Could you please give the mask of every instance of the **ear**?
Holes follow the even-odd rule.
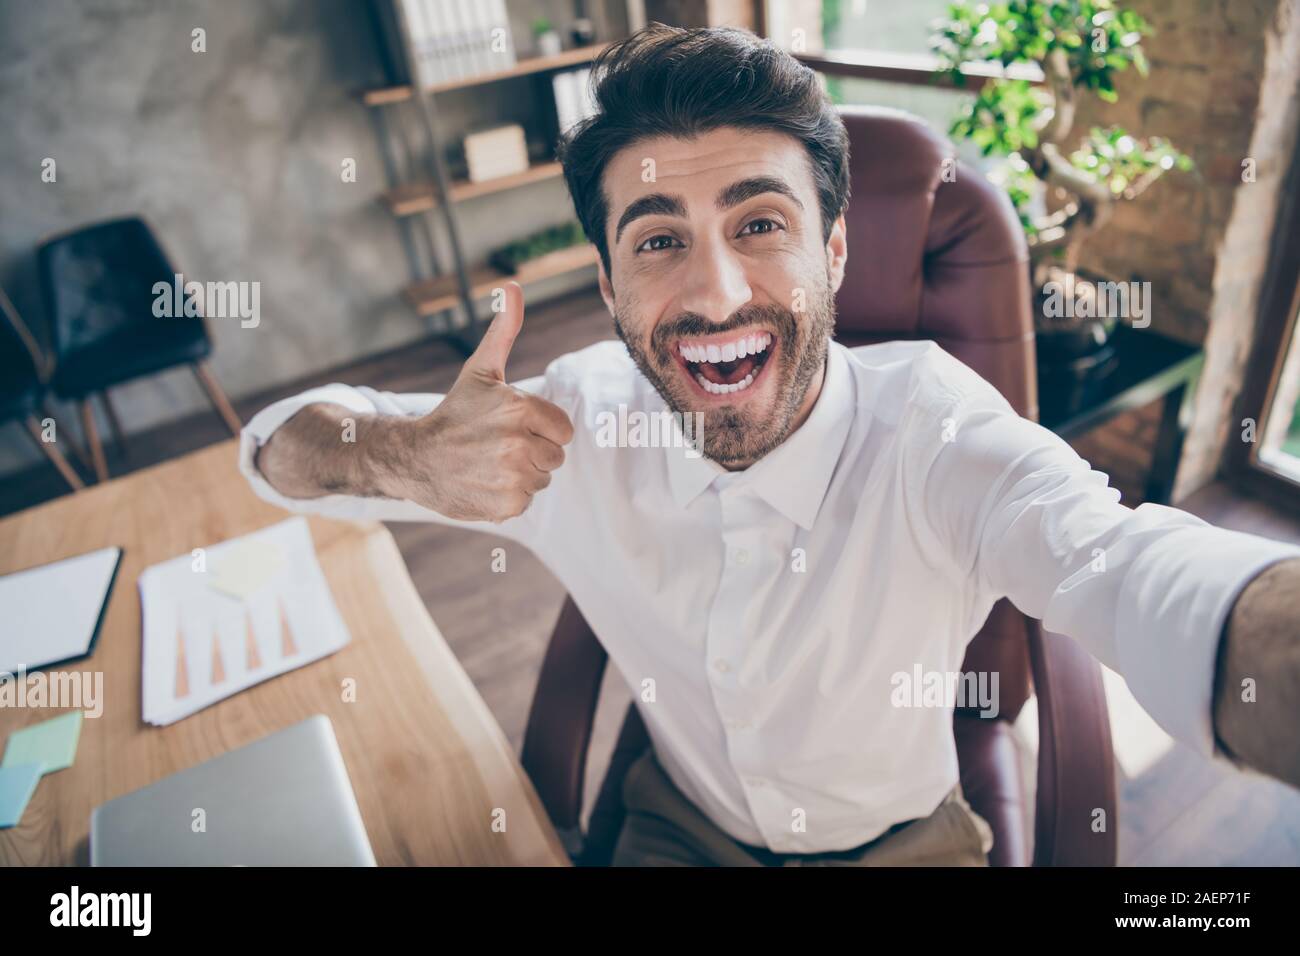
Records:
[[[615,314],[614,295],[612,285],[607,275],[605,268],[603,259],[598,259],[598,284],[600,293],[612,318]]]
[[[832,228],[826,247],[828,271],[833,293],[838,292],[844,277],[847,258],[847,247],[846,222],[842,213],[836,220]]]

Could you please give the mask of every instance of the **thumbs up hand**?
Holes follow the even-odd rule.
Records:
[[[552,473],[564,462],[563,446],[573,439],[574,429],[566,413],[555,404],[506,384],[505,369],[509,354],[523,323],[524,305],[522,289],[516,282],[505,284],[505,309],[496,315],[473,355],[466,361],[454,385],[437,408],[420,420],[414,440],[422,446],[404,460],[417,463],[402,479],[402,496],[452,519],[500,522],[525,512],[536,493],[549,485]]]

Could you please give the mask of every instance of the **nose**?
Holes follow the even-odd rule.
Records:
[[[729,244],[719,241],[703,241],[697,243],[690,249],[682,286],[680,304],[683,311],[692,312],[714,322],[724,322],[737,310],[751,301],[753,295],[743,264]]]

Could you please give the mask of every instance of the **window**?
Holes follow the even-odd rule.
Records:
[[[1290,343],[1283,360],[1278,363],[1277,378],[1263,416],[1257,459],[1259,466],[1300,486],[1300,335],[1296,335],[1297,315],[1292,311],[1289,324]]]
[[[766,34],[779,44],[800,55],[824,76],[828,93],[836,104],[878,106],[899,109],[926,120],[940,134],[947,134],[954,121],[973,100],[975,83],[966,89],[954,89],[950,83],[934,75],[938,60],[930,48],[934,23],[948,15],[949,0],[770,0],[765,7]],[[958,159],[1001,183],[1010,165],[1005,158],[984,156],[973,142],[961,138],[955,142]],[[1041,195],[1035,196],[1033,209],[1041,215],[1043,203]],[[1041,74],[1034,67],[1025,71],[1025,76],[1041,80]]]
[[[831,51],[867,51],[930,55],[930,24],[947,13],[950,0],[911,0],[901,3],[896,0],[821,0],[824,48]]]
[[[1227,456],[1228,471],[1235,481],[1287,508],[1300,505],[1300,148],[1296,148],[1275,226],[1269,273],[1262,291],[1256,338],[1240,401],[1240,422],[1230,429]]]

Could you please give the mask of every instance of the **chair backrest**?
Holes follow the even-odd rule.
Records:
[[[43,241],[37,254],[49,319],[51,342],[56,355],[93,345],[127,325],[153,319],[154,285],[160,281],[172,286],[174,271],[150,227],[139,217],[127,217],[86,227]]]
[[[999,389],[1021,415],[1037,417],[1037,396],[1027,248],[1023,232],[1008,198],[980,172],[956,161],[952,146],[920,119],[900,111],[870,107],[845,107],[841,112],[850,137],[852,198],[847,214],[848,270],[837,298],[837,339],[850,346],[900,339],[932,339]],[[1026,620],[1006,601],[999,602],[967,652],[966,669],[1000,673],[1001,715],[1013,720],[1031,693]]]

